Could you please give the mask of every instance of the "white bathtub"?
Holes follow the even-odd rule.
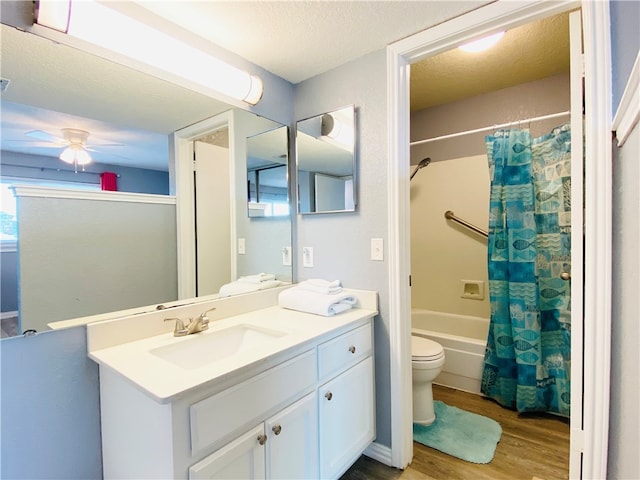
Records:
[[[474,393],[480,393],[480,387],[485,349],[489,324],[489,319],[420,309],[412,309],[412,334],[432,339],[442,345],[445,351],[445,362],[443,370],[434,383]]]

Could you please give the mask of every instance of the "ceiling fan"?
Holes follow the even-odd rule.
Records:
[[[74,165],[76,169],[78,165],[84,166],[92,161],[89,151],[96,152],[97,150],[91,146],[87,145],[87,140],[90,134],[88,131],[72,128],[61,128],[62,137],[57,136],[41,130],[35,130],[24,133],[25,135],[55,147],[61,147],[63,149],[59,156],[61,160]],[[122,146],[122,144],[100,144],[99,147],[114,146]]]

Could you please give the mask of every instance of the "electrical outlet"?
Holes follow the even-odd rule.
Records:
[[[371,260],[378,261],[383,261],[384,259],[383,238],[371,238]]]
[[[245,238],[238,238],[238,254],[244,254],[246,253]]]
[[[303,267],[311,268],[314,264],[313,247],[303,247]]]
[[[292,265],[291,252],[291,247],[289,246],[284,246],[282,252],[282,262],[283,266],[290,266]]]

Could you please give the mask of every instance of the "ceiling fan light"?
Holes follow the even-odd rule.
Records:
[[[59,157],[63,161],[70,164],[79,165],[85,165],[92,162],[91,157],[87,151],[80,145],[76,144],[72,144],[63,150]]]

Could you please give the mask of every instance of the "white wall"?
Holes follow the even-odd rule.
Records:
[[[355,103],[358,129],[357,165],[358,181],[358,211],[350,213],[297,215],[297,279],[302,280],[311,278],[340,279],[345,287],[379,291],[379,314],[375,321],[375,345],[377,442],[387,446],[391,445],[390,418],[388,276],[387,250],[384,261],[370,261],[370,238],[383,238],[386,246],[388,240],[387,203],[387,126],[386,91],[386,55],[383,49],[299,84],[296,89],[295,119],[303,119]],[[307,246],[314,248],[314,268],[302,268],[302,249]]]
[[[412,307],[445,312],[489,318],[490,314],[487,263],[487,239],[445,218],[444,211],[451,210],[459,217],[483,229],[488,230],[489,192],[489,175],[486,154],[470,157],[434,162],[419,171],[411,182],[411,251]],[[462,298],[462,280],[483,281],[484,299]]]
[[[640,240],[640,126],[636,124],[623,146],[619,148],[615,140],[613,149],[612,240],[612,299],[609,443],[607,479],[640,479],[640,458],[637,453],[640,442],[640,420],[637,412],[640,400],[640,300],[638,295],[640,279],[640,256],[638,248]],[[614,112],[620,105],[620,99],[625,88],[637,93],[638,85],[629,81],[633,63],[639,61],[640,41],[637,30],[640,7],[637,2],[615,1],[611,3]],[[633,104],[625,112],[630,115],[638,113],[639,105]]]
[[[640,300],[638,295],[640,282],[640,257],[638,248],[640,240],[640,129],[637,125],[622,148],[614,148],[613,185],[613,241],[612,300],[611,391],[608,478],[615,479],[640,478],[640,460],[637,449],[640,444],[640,422],[638,412],[640,401]]]

